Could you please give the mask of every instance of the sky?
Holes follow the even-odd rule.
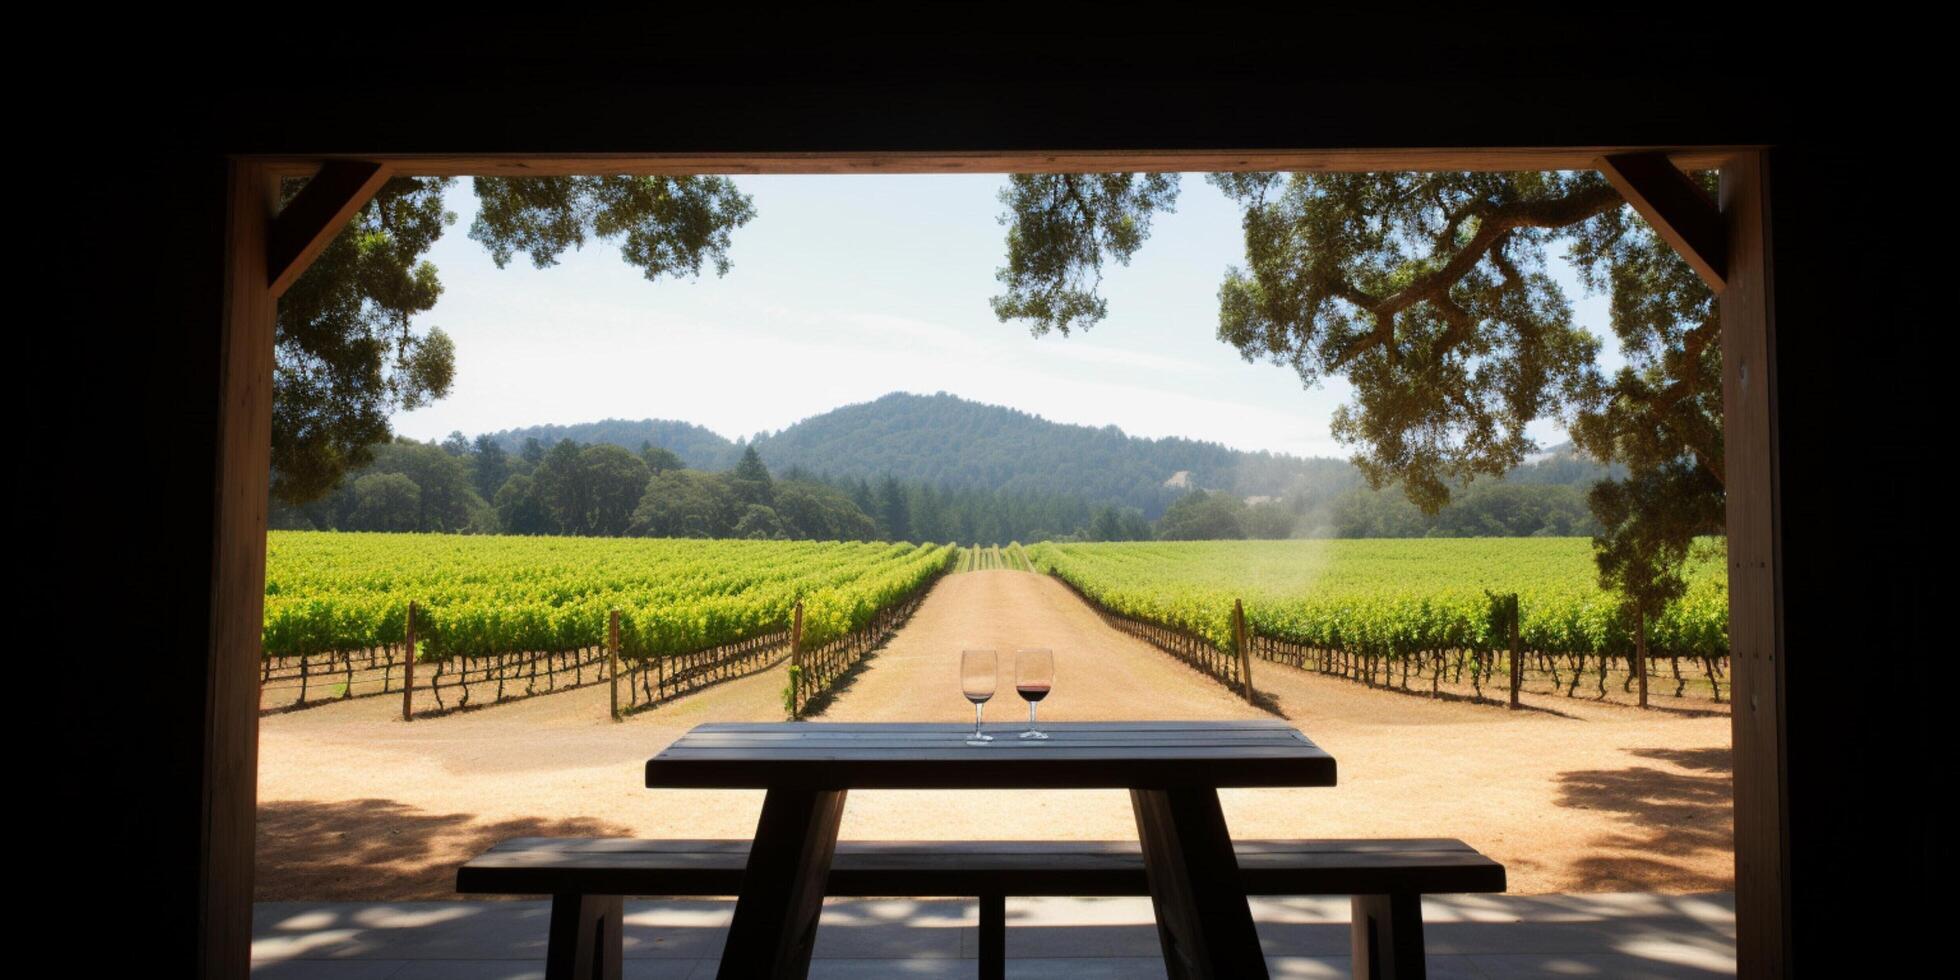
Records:
[[[1000,175],[739,176],[734,182],[752,198],[757,217],[733,233],[728,275],[648,281],[605,242],[592,241],[541,271],[520,254],[502,271],[467,233],[477,205],[467,179],[456,182],[446,200],[457,221],[426,257],[438,267],[444,291],[436,307],[416,318],[417,329],[439,326],[456,342],[456,378],[448,398],[394,418],[397,432],[423,440],[549,423],[651,418],[687,420],[733,438],[782,429],[803,418],[895,391],[944,392],[1068,423],[1117,426],[1133,436],[1185,436],[1243,449],[1343,458],[1352,453],[1329,435],[1330,416],[1349,394],[1337,378],[1307,390],[1290,367],[1248,362],[1217,336],[1217,290],[1227,267],[1244,262],[1238,209],[1198,174],[1186,174],[1175,213],[1157,215],[1150,238],[1127,266],[1105,263],[1101,290],[1109,316],[1089,331],[1035,338],[1021,322],[1000,323],[988,306],[1004,256]],[[1554,266],[1582,326],[1606,336],[1606,299],[1587,295],[1561,262]],[[1565,438],[1553,422],[1539,422],[1530,431],[1545,446]]]

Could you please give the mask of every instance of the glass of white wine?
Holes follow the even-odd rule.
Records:
[[[975,707],[975,727],[973,733],[965,741],[970,745],[983,745],[994,740],[993,736],[983,733],[981,729],[983,706],[995,694],[997,671],[997,653],[992,649],[964,650],[961,657],[961,685],[963,694]]]

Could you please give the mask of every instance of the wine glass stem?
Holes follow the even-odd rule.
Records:
[[[982,734],[981,729],[983,703],[975,703],[976,718],[974,735],[977,737]]]
[[[1037,731],[1038,727],[1036,717],[1037,702],[1030,701],[1028,704],[1030,712],[1030,718],[1029,727],[1030,731]]]

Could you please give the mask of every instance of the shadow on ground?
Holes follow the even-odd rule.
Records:
[[[466,813],[433,814],[394,800],[367,799],[348,801],[284,801],[265,803],[258,808],[255,901],[425,900],[459,898],[454,888],[456,867],[502,840],[527,836],[632,836],[631,828],[590,818],[547,819],[527,818],[486,822]]]
[[[1613,815],[1620,829],[1588,840],[1588,855],[1572,863],[1573,891],[1710,891],[1733,889],[1733,874],[1708,874],[1678,859],[1733,852],[1733,822],[1731,754],[1727,748],[1679,749],[1628,749],[1628,754],[1674,767],[1664,769],[1642,764],[1612,770],[1579,770],[1560,773],[1556,806],[1599,811]]]

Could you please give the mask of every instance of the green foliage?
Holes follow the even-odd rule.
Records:
[[[1007,228],[1007,265],[995,275],[1006,291],[990,301],[999,320],[1026,319],[1036,337],[1053,329],[1066,335],[1072,328],[1087,329],[1106,316],[1106,302],[1096,295],[1105,255],[1125,265],[1149,234],[1151,216],[1157,211],[1173,212],[1178,190],[1177,174],[1013,174],[999,196],[1007,209],[999,219]]]
[[[433,307],[441,292],[434,266],[421,259],[455,217],[442,208],[443,191],[453,182],[447,178],[398,178],[388,181],[280,299],[276,319],[272,445],[272,493],[292,504],[315,500],[333,487],[343,473],[371,461],[371,447],[389,440],[388,416],[445,396],[454,375],[453,345],[439,329],[416,332],[410,318]],[[303,181],[287,181],[282,196],[289,201],[303,185]]]
[[[756,215],[751,201],[726,177],[707,175],[672,176],[617,176],[537,178],[474,178],[474,187],[480,202],[479,214],[468,235],[485,246],[500,269],[519,253],[525,253],[539,269],[554,265],[564,250],[583,246],[589,237],[617,243],[626,262],[641,269],[649,281],[665,275],[699,275],[705,261],[712,264],[717,275],[725,275],[731,265],[728,255],[732,233]]]
[[[1216,443],[1180,438],[1151,439],[1129,436],[1117,427],[1057,424],[1032,414],[945,394],[892,393],[870,402],[846,406],[807,419],[751,444],[774,471],[818,473],[833,479],[868,480],[876,487],[886,477],[947,492],[982,491],[1019,499],[1070,496],[1090,506],[1067,523],[1024,524],[993,540],[1030,540],[1067,534],[1087,524],[1094,507],[1104,504],[1135,508],[1154,519],[1187,488],[1165,484],[1177,473],[1186,473],[1190,484],[1248,496],[1275,496],[1298,484],[1330,493],[1359,483],[1353,467],[1344,461],[1235,450]],[[942,539],[921,529],[914,535]]]
[[[1158,523],[1158,537],[1167,540],[1213,540],[1240,539],[1246,537],[1243,522],[1246,507],[1240,499],[1224,493],[1193,490],[1170,506]]]
[[[643,442],[640,455],[650,471],[654,473],[685,468],[685,464],[679,455],[667,448],[654,446],[649,442]]]
[[[793,720],[798,717],[798,695],[803,673],[801,666],[791,665],[787,669],[787,682],[781,693],[786,718]]]
[[[739,501],[746,505],[772,507],[775,502],[771,475],[762,462],[753,446],[747,446],[744,450],[738,463],[728,475],[729,486]]]
[[[1247,267],[1229,269],[1220,291],[1219,336],[1246,356],[1292,366],[1308,386],[1337,374],[1353,385],[1355,401],[1336,412],[1334,435],[1361,448],[1355,460],[1376,487],[1393,479],[1428,513],[1448,502],[1450,484],[1504,473],[1535,448],[1524,429],[1534,419],[1570,412],[1594,380],[1597,340],[1572,321],[1570,304],[1544,268],[1550,233],[1622,206],[1617,193],[1596,173],[1497,173],[1222,175],[1213,180],[1244,208]]]
[[[356,506],[348,522],[349,529],[356,530],[401,532],[417,530],[421,505],[421,492],[413,480],[399,473],[373,473],[356,480],[354,487]]]
[[[510,476],[496,494],[494,504],[501,526],[506,533],[523,535],[546,534],[553,533],[555,526],[548,509],[538,494],[534,479],[529,475],[520,473]]]
[[[343,475],[372,461],[372,448],[390,439],[389,416],[445,397],[455,376],[454,344],[439,328],[416,331],[411,318],[433,308],[442,290],[435,267],[423,257],[456,218],[442,206],[452,178],[398,178],[388,181],[280,300],[277,317],[272,442],[272,495],[289,505],[315,501],[332,490]],[[475,178],[474,186],[482,207],[469,235],[486,246],[500,267],[521,251],[541,268],[591,238],[618,242],[623,258],[653,280],[666,275],[698,275],[707,263],[720,275],[728,271],[731,233],[755,215],[750,201],[724,176]],[[305,185],[296,179],[281,189],[287,201]],[[480,496],[502,483],[488,477],[476,487]]]
[[[1521,641],[1527,652],[1625,655],[1633,646],[1633,619],[1618,596],[1598,589],[1584,538],[1366,541],[1087,543],[1043,543],[1030,550],[1037,570],[1058,575],[1100,603],[1124,614],[1195,632],[1224,650],[1231,650],[1230,612],[1234,598],[1244,600],[1248,624],[1259,634],[1297,643],[1378,656],[1398,656],[1427,650],[1495,650],[1505,641],[1501,619],[1493,615],[1492,594],[1519,593]],[[1686,565],[1682,595],[1654,612],[1649,621],[1649,648],[1658,656],[1720,656],[1728,653],[1725,548],[1710,538]]]
[[[429,658],[568,651],[603,644],[609,610],[621,610],[622,657],[669,656],[722,645],[783,629],[796,600],[805,601],[805,641],[815,646],[862,627],[880,610],[947,568],[956,552],[949,546],[874,543],[707,541],[273,532],[269,537],[263,649],[271,655],[366,649],[404,641],[407,604],[419,602],[417,633]]]
[[[1599,173],[1214,173],[1208,179],[1242,207],[1247,266],[1229,268],[1219,292],[1219,336],[1247,357],[1293,367],[1308,387],[1338,375],[1355,393],[1333,418],[1333,435],[1356,448],[1355,461],[1375,489],[1395,482],[1424,515],[1435,515],[1477,477],[1501,476],[1535,448],[1525,429],[1538,418],[1562,418],[1580,447],[1598,460],[1625,465],[1627,476],[1591,494],[1600,574],[1634,606],[1648,608],[1679,593],[1679,564],[1695,535],[1719,530],[1723,488],[1719,321],[1713,295],[1678,256],[1636,217]],[[1036,270],[1017,304],[994,303],[998,316],[1029,320],[1036,334],[1079,317],[1093,323],[1105,310],[1084,270],[1095,270],[1108,247],[1096,230],[1144,225],[1160,199],[1151,195],[1105,195],[1098,207],[1060,208],[1054,179],[1004,191],[1010,225],[1009,268]],[[1597,367],[1598,342],[1572,319],[1570,303],[1545,270],[1549,248],[1566,243],[1587,287],[1611,291],[1612,327],[1630,364],[1609,379]],[[1090,183],[1125,189],[1136,175],[1100,175]]]
[[[653,475],[634,513],[630,530],[632,534],[651,537],[676,537],[709,538],[727,536],[731,525],[729,514],[734,499],[718,475],[688,470],[668,470]]]

